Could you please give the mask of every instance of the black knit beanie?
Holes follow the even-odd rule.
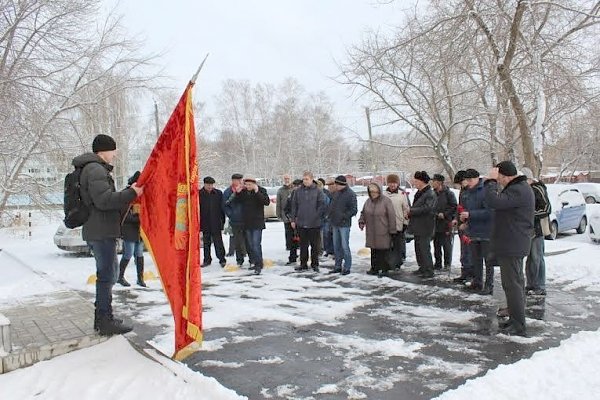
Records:
[[[112,137],[102,134],[98,134],[94,139],[92,145],[92,152],[96,153],[104,151],[109,151],[116,150],[116,143]]]

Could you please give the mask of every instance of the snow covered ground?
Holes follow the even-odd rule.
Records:
[[[364,234],[354,226],[350,239],[355,259],[354,274],[333,279],[325,274],[299,279],[282,264],[286,261],[282,223],[268,223],[263,239],[264,257],[273,262],[274,267],[265,269],[260,277],[248,276],[246,271],[225,272],[216,264],[202,270],[205,339],[203,352],[217,351],[233,342],[251,341],[251,337],[238,336],[234,338],[212,337],[211,330],[231,329],[260,321],[279,321],[299,327],[320,324],[334,328],[355,311],[374,302],[370,291],[382,287],[405,292],[429,290],[431,296],[458,296],[455,289],[443,289],[366,276],[368,257],[357,256],[356,251],[364,246]],[[171,397],[175,393],[203,393],[206,399],[241,398],[214,381],[179,364],[162,359],[168,369],[162,369],[135,351],[121,338],[115,338],[103,344],[0,376],[0,398],[22,399],[41,393],[37,398],[68,398],[83,394],[86,399],[104,398],[109,389],[112,398],[128,398],[128,392],[155,398]],[[563,341],[560,347],[537,352],[529,359],[498,367],[444,394],[440,398],[464,398],[476,393],[491,399],[532,398],[594,398],[600,383],[595,373],[600,363],[600,331],[578,333]],[[51,240],[60,218],[35,214],[31,239],[25,228],[6,228],[0,233],[0,307],[29,297],[67,288],[94,294],[94,287],[86,282],[94,272],[93,258],[73,257],[55,247]],[[547,258],[547,280],[550,285],[558,285],[568,292],[588,291],[590,303],[599,304],[600,270],[597,260],[600,255],[600,246],[592,244],[588,235],[565,234],[555,241],[546,241],[546,251],[555,255]],[[116,305],[117,310],[133,320],[137,326],[150,326],[157,332],[148,342],[166,354],[172,354],[173,325],[169,307],[160,289],[160,282],[149,281],[150,290],[115,287],[128,301]],[[349,364],[359,355],[395,359],[422,358],[425,344],[402,337],[380,339],[363,337],[359,332],[329,333],[318,337],[318,345],[344,353]],[[402,314],[416,325],[434,331],[449,323],[468,327],[482,314],[478,311],[450,311],[437,307],[412,307],[401,301],[374,313],[374,318]],[[482,374],[481,364],[453,364],[431,358],[420,367],[426,373],[428,368],[463,379]],[[264,398],[297,398],[292,386],[262,391]],[[199,369],[217,366],[237,369],[239,363],[227,363],[217,359],[204,359]],[[327,398],[328,393],[339,393],[341,384],[322,385],[313,398]],[[363,377],[364,386],[382,384],[368,379],[371,375],[355,364],[353,372]],[[258,354],[251,362],[276,365],[286,362],[276,357],[261,358]],[[481,301],[479,296],[460,293],[462,303]],[[363,398],[354,385],[346,390],[347,398]],[[445,346],[464,352],[470,350],[450,341],[444,341]],[[399,373],[388,381],[391,386],[406,378]],[[130,265],[126,278],[134,281],[135,269]],[[524,339],[526,344],[535,344],[540,337]],[[589,206],[589,212],[598,212],[598,206]],[[155,267],[147,255],[148,270]],[[409,244],[409,261],[415,257]],[[586,310],[582,308],[580,318],[586,318]],[[59,385],[73,380],[77,385]],[[532,326],[546,323],[531,320]],[[458,264],[457,248],[454,265]]]

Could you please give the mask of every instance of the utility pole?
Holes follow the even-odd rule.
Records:
[[[374,152],[374,145],[372,139],[372,127],[370,117],[370,109],[367,107],[365,107],[366,116],[367,120],[368,132],[369,141],[370,153],[371,168],[373,169],[373,177],[377,176],[377,170],[378,168]]]
[[[155,120],[156,137],[158,138],[160,134],[159,126],[158,111],[158,107],[156,101],[154,101]]]

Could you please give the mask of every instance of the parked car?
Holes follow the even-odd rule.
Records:
[[[558,234],[574,229],[580,234],[585,233],[588,221],[586,211],[586,205],[584,197],[575,185],[549,184],[547,186],[549,198],[551,203],[552,211],[549,218],[551,234],[545,238],[555,240]]]
[[[600,206],[594,206],[595,212],[589,215],[589,235],[592,242],[600,244]]]
[[[576,186],[584,196],[586,203],[591,204],[600,203],[600,183],[591,183],[584,182],[580,183],[575,183],[574,186]]]
[[[277,194],[278,188],[276,187],[266,187],[267,193],[269,195],[270,203],[269,205],[265,206],[264,211],[264,215],[265,219],[276,218],[276,208]]]
[[[90,246],[82,239],[82,227],[78,227],[73,229],[68,228],[61,222],[54,236],[54,244],[60,249],[69,252],[88,255],[89,256],[93,255]],[[119,238],[117,241],[117,251],[122,253],[122,242]]]

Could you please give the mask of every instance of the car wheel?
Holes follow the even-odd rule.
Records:
[[[557,238],[558,232],[558,226],[556,221],[553,221],[550,225],[550,233],[547,237],[546,235],[546,239],[550,240],[554,240]]]
[[[587,218],[584,216],[581,220],[579,226],[576,231],[578,234],[582,234],[586,231],[587,223]]]
[[[592,196],[587,196],[585,199],[586,203],[591,204],[592,204],[596,203],[596,199]]]

